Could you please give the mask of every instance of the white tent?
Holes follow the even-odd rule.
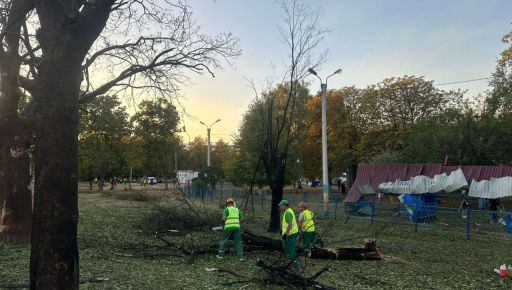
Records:
[[[468,196],[473,197],[491,199],[503,198],[504,197],[512,196],[512,177],[508,176],[507,177],[495,178],[491,178],[491,180],[485,180],[479,181],[473,180],[471,183]]]
[[[413,177],[407,181],[400,181],[381,183],[379,186],[379,190],[385,193],[408,194],[416,194],[435,193],[443,191],[448,193],[455,191],[463,187],[468,185],[465,177],[461,169],[457,169],[448,175],[445,173],[436,175],[432,178],[421,175]]]

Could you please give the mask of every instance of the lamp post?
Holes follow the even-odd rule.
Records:
[[[328,173],[327,150],[327,146],[326,113],[326,104],[327,82],[328,78],[334,75],[342,72],[342,69],[338,69],[330,75],[325,78],[325,84],[321,78],[314,69],[310,68],[309,67],[308,72],[316,76],[320,80],[321,88],[322,112],[322,169],[323,177],[322,181],[323,185],[323,200],[324,216],[329,216],[329,177]]]
[[[221,119],[217,119],[216,121],[209,125],[207,125],[203,122],[201,121],[199,122],[207,128],[208,143],[207,158],[207,166],[210,167],[211,162],[210,164],[211,147],[210,138],[211,128],[212,126],[220,121],[221,121]]]

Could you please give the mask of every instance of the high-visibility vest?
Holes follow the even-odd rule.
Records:
[[[302,231],[305,232],[315,232],[315,226],[312,212],[309,210],[305,210],[303,211],[304,215],[304,220],[302,224]]]
[[[288,227],[288,223],[285,219],[286,213],[290,213],[292,216],[292,226],[288,234],[288,235],[292,235],[298,233],[298,228],[294,212],[293,211],[291,208],[288,208],[283,214],[282,222],[281,227],[282,231],[282,235],[284,235]]]
[[[231,206],[226,208],[229,210],[229,214],[226,218],[224,229],[236,229],[240,228],[240,216],[238,208]]]

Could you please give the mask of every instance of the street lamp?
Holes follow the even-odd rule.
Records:
[[[207,125],[203,122],[201,121],[199,122],[207,128],[208,143],[207,160],[207,166],[210,167],[210,162],[211,148],[210,137],[211,127],[215,124],[221,121],[221,119],[217,119],[216,121],[209,125]]]
[[[186,129],[184,125],[183,128],[183,132],[185,132],[187,134],[188,138],[188,142],[185,146],[185,148],[187,151],[191,151],[192,147],[190,136],[190,135]]]
[[[326,102],[327,84],[327,80],[333,75],[341,73],[343,69],[338,69],[330,75],[325,78],[325,84],[321,78],[313,68],[309,68],[308,72],[316,76],[320,80],[321,86],[322,113],[322,155],[323,189],[323,198],[324,216],[329,216],[329,184],[327,154],[327,141],[326,118]]]

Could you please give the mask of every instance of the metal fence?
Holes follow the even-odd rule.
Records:
[[[309,190],[287,189],[283,194],[283,199],[287,199],[293,208],[297,208],[299,203],[303,201],[308,203],[311,209],[318,217],[336,219],[343,223],[355,222],[372,225],[398,224],[404,228],[409,227],[412,232],[422,232],[432,230],[460,233],[461,238],[470,239],[474,236],[502,235],[507,238],[512,238],[512,213],[501,211],[479,210],[470,206],[463,208],[440,206],[437,198],[433,204],[405,204],[383,199],[371,199],[348,203],[342,203],[343,197],[338,193],[329,194],[330,207],[327,215],[324,214],[322,192]],[[199,202],[213,204],[224,205],[226,198],[230,197],[234,198],[238,205],[248,211],[252,211],[256,214],[267,214],[271,207],[271,193],[269,189],[255,189],[252,194],[227,182],[221,182],[213,189],[199,189],[188,186],[184,186],[184,193],[189,197]]]
[[[261,211],[265,211],[271,209],[271,202],[272,198],[270,189],[253,189],[252,194],[248,190],[237,187],[228,182],[220,182],[214,189],[196,188],[189,185],[183,187],[184,194],[200,202],[204,202],[225,205],[225,198],[232,197],[238,205],[250,210]],[[286,189],[283,193],[283,199],[287,199],[292,207],[296,208],[300,202],[307,202],[313,212],[323,213],[323,197],[322,192],[306,190],[295,189]],[[329,217],[337,217],[342,207],[342,196],[338,193],[331,193],[329,196],[331,207],[329,213]]]

